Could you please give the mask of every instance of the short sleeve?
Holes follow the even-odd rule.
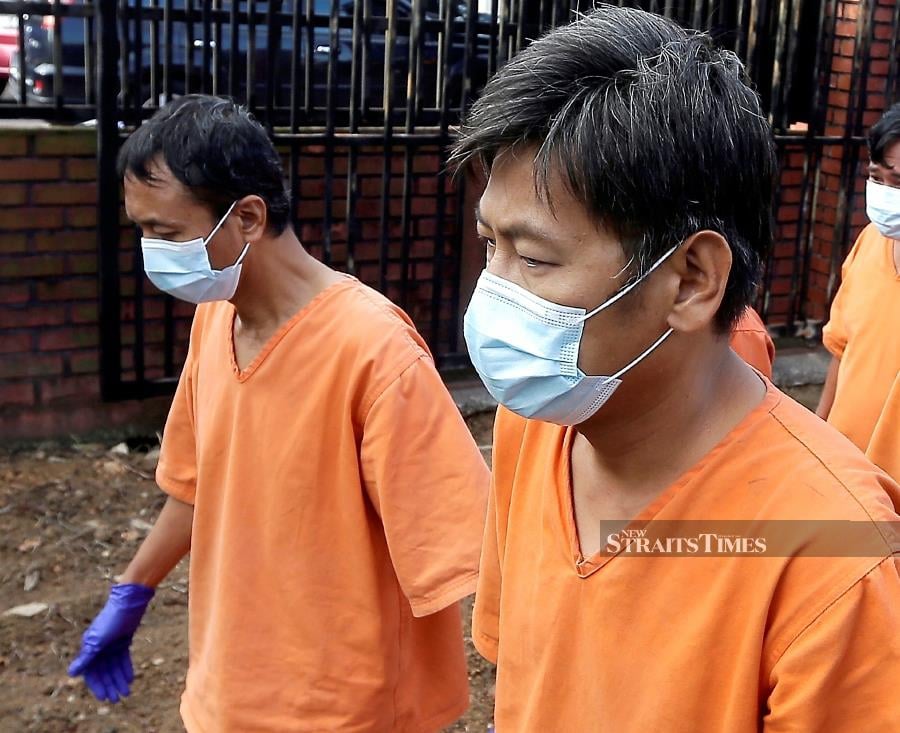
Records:
[[[511,500],[515,478],[520,468],[525,432],[528,421],[501,406],[497,410],[494,425],[491,482],[478,585],[474,604],[472,637],[474,645],[481,655],[490,661],[497,662],[499,648],[503,559],[505,552]]]
[[[900,558],[887,557],[832,603],[797,637],[774,666],[770,675],[770,691],[763,729],[766,733],[783,733],[801,731],[824,733],[900,731],[900,697],[896,694],[900,675]]]
[[[375,399],[365,418],[360,452],[363,478],[370,498],[383,525],[391,560],[400,585],[416,617],[431,615],[475,591],[490,472],[468,429],[429,356],[419,356]]]
[[[499,556],[499,544],[495,493],[493,487],[489,495],[487,518],[483,542],[479,576],[473,612],[472,629],[472,639],[475,647],[482,656],[496,664],[498,656],[499,638],[499,621],[501,578],[501,572]]]
[[[164,429],[159,461],[156,472],[156,480],[161,489],[174,498],[193,505],[196,489],[197,470],[193,391],[193,359],[190,351],[180,378]]]
[[[830,353],[838,359],[842,357],[848,338],[845,316],[845,304],[853,287],[849,277],[853,263],[857,256],[866,235],[866,229],[857,239],[853,247],[842,265],[841,282],[831,306],[829,320],[823,328],[823,344]]]

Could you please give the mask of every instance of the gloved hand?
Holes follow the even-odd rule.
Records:
[[[98,700],[116,702],[129,694],[134,675],[129,649],[135,632],[154,593],[154,589],[140,584],[118,584],[111,587],[107,603],[84,633],[80,652],[68,669],[69,676],[84,675],[85,682]]]

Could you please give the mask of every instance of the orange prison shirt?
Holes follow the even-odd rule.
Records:
[[[900,276],[893,261],[893,241],[883,236],[871,223],[861,233],[842,268],[842,282],[832,305],[829,321],[823,329],[824,346],[840,361],[835,395],[828,421],[866,452],[870,459],[900,482]]]
[[[784,556],[581,556],[573,515],[569,463],[574,429],[521,418],[501,407],[496,418],[492,486],[472,635],[479,652],[498,663],[495,720],[498,733],[883,733],[900,730],[900,573],[897,540],[879,533],[874,557],[800,557],[818,529],[807,521],[787,534]],[[897,522],[900,488],[836,431],[769,384],[764,400],[706,456],[649,505],[636,520],[757,520],[763,537],[770,520],[858,519],[869,531],[873,519]]]
[[[730,338],[730,346],[741,358],[771,380],[775,349],[773,341],[759,315],[752,307],[747,306],[732,330]]]
[[[239,372],[233,356],[233,306],[224,302],[202,305],[196,311],[188,357],[166,426],[156,479],[166,493],[194,505],[189,598],[189,668],[180,711],[189,733],[245,733],[434,731],[458,718],[468,706],[467,672],[458,600],[475,590],[490,473],[410,319],[376,292],[350,278],[325,290],[280,328],[249,366]]]

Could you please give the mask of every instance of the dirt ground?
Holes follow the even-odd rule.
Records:
[[[187,562],[182,562],[160,587],[134,641],[132,652],[136,675],[131,696],[117,705],[98,703],[80,680],[67,678],[66,669],[77,649],[83,630],[103,604],[112,575],[124,569],[165,500],[153,481],[156,438],[128,440],[128,453],[109,453],[112,443],[43,444],[16,450],[0,449],[0,733],[166,733],[183,730],[177,708],[186,670]],[[485,732],[491,720],[494,668],[477,654],[467,638],[472,705],[468,714],[448,731]],[[479,445],[490,443],[491,415],[478,415],[469,423]],[[1,615],[10,608],[37,602],[47,606],[30,617]],[[471,611],[470,601],[465,608],[467,635]]]

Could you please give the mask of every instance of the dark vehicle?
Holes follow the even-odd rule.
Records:
[[[357,111],[358,124],[380,124],[384,121],[385,80],[388,28],[385,0],[368,0],[368,21],[363,23],[364,0],[339,0],[332,16],[332,0],[303,0],[271,3],[224,0],[206,11],[184,0],[130,0],[120,11],[120,74],[124,79],[121,101],[131,107],[152,106],[174,95],[200,91],[228,95],[259,108],[271,107],[276,123],[285,124],[295,103],[303,125],[322,124],[330,105],[335,123],[346,123],[352,105]],[[486,81],[488,46],[485,35],[472,33],[470,51],[466,55],[466,3],[449,4],[455,14],[451,43],[445,44],[438,0],[424,0],[418,19],[413,19],[413,0],[394,0],[395,20],[389,68],[390,107],[395,121],[402,121],[411,82],[415,77],[417,120],[428,119],[427,110],[459,106],[467,76],[474,91]],[[54,105],[59,85],[64,106],[94,104],[94,70],[95,35],[94,18],[29,15],[25,21],[25,79],[27,103]],[[5,96],[18,100],[20,62],[14,51]],[[415,73],[410,75],[410,47],[415,46]],[[61,57],[61,73],[57,76],[54,53]],[[486,23],[489,16],[477,16],[471,23]],[[71,0],[62,0],[65,5],[84,4]],[[354,23],[363,31],[355,34]]]

